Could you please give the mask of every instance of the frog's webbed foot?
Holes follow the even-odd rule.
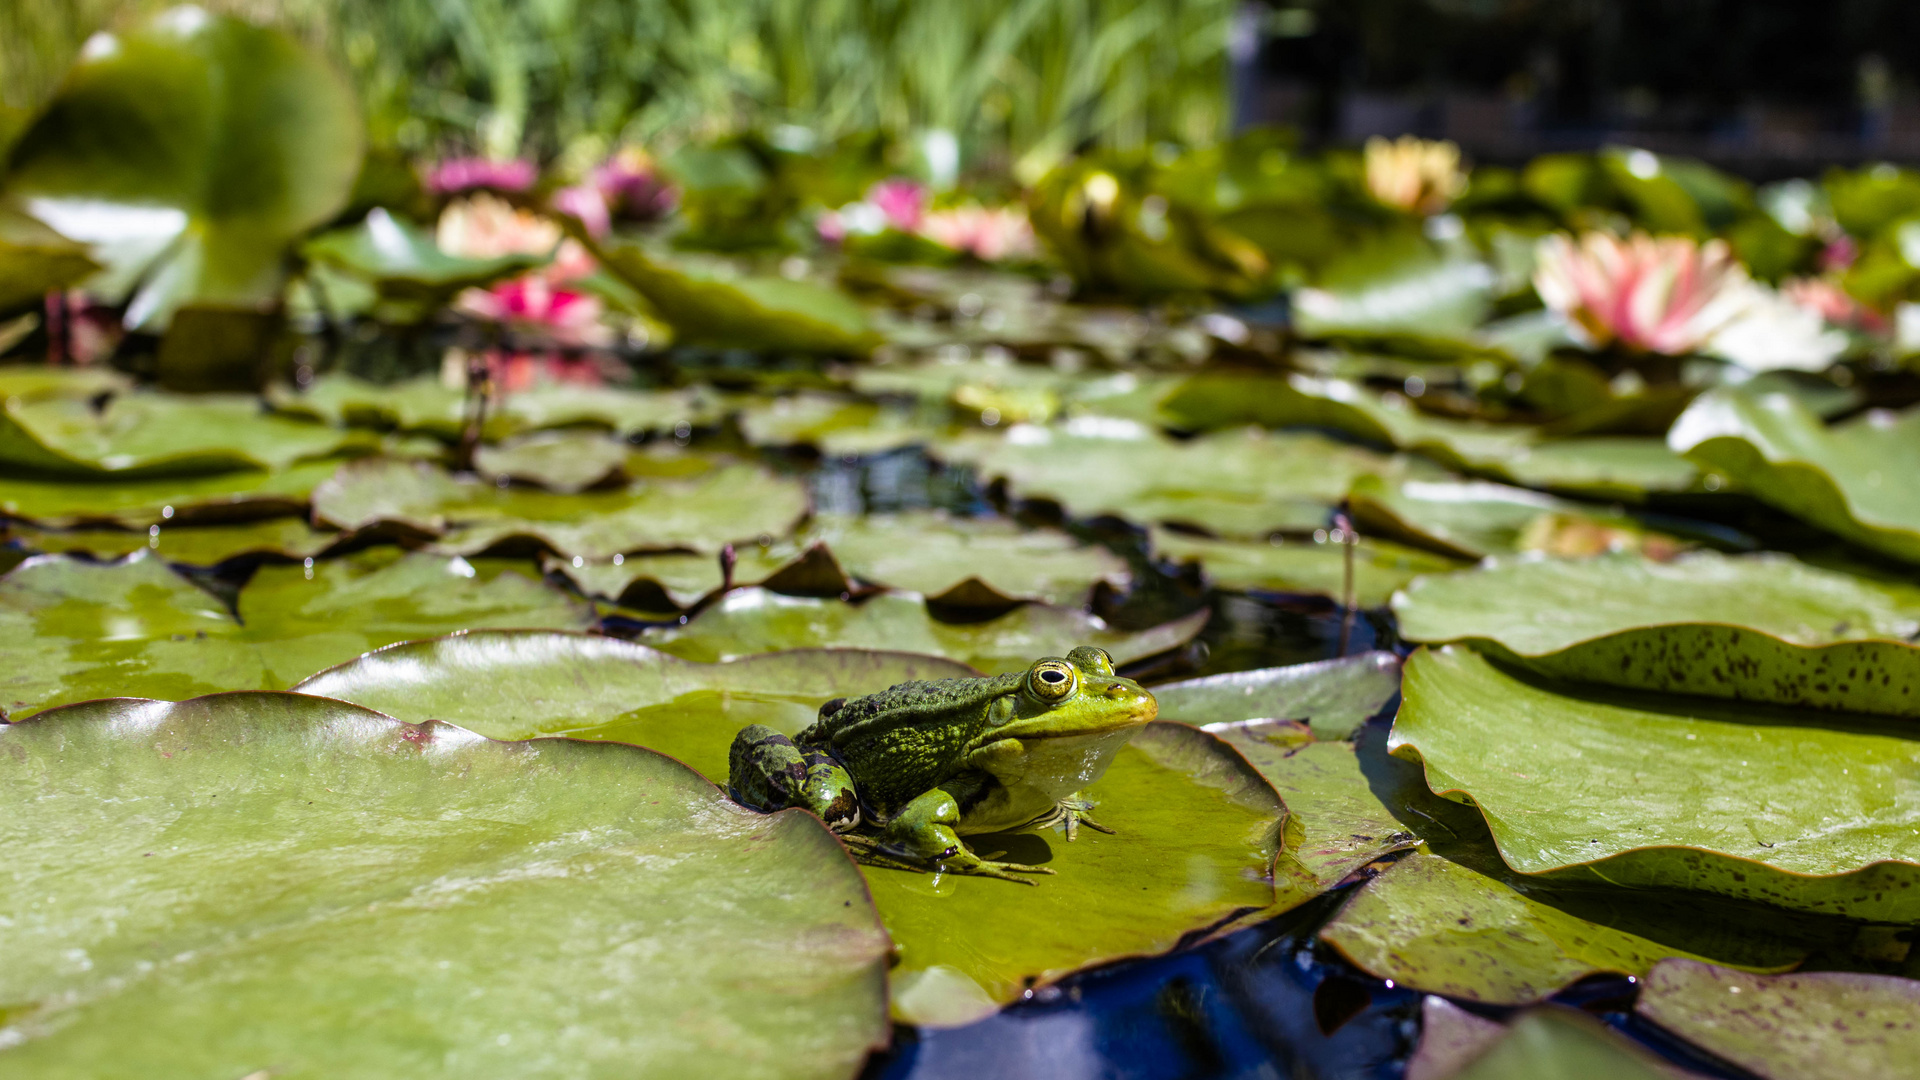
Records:
[[[1071,842],[1076,839],[1079,826],[1083,825],[1101,833],[1112,835],[1117,831],[1091,819],[1087,813],[1097,804],[1080,796],[1076,793],[1059,801],[1052,810],[1030,823],[1029,828],[1043,829],[1064,823],[1067,841]]]
[[[935,855],[923,855],[888,844],[882,839],[858,833],[847,833],[840,836],[857,862],[868,865],[920,873],[937,872],[989,877],[1030,885],[1037,883],[1019,875],[1054,874],[1049,868],[1017,863],[997,861],[1004,851],[982,857],[972,852],[962,843],[954,845],[952,850]]]

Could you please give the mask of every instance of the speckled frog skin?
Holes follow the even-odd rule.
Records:
[[[758,724],[741,730],[731,747],[729,789],[736,801],[767,812],[797,806],[820,815],[863,861],[902,868],[967,873],[1033,883],[1020,875],[1052,871],[975,854],[961,836],[1064,823],[1070,841],[1080,825],[1111,832],[1084,816],[1091,806],[1076,793],[1102,776],[1115,753],[1158,712],[1154,697],[1134,681],[1116,676],[1107,652],[1083,645],[1063,657],[1044,657],[1022,672],[991,677],[902,683],[874,695],[826,702],[814,723],[793,739]]]

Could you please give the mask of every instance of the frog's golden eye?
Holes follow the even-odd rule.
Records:
[[[1029,688],[1034,695],[1045,702],[1057,702],[1069,696],[1075,688],[1077,681],[1076,672],[1069,663],[1058,660],[1045,660],[1036,663],[1030,671],[1028,679]]]

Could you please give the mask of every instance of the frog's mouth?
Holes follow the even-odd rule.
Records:
[[[1117,685],[1095,696],[1095,700],[1113,699],[1113,706],[1085,719],[1085,723],[1062,727],[1057,717],[1036,719],[1032,725],[1039,730],[1023,731],[1020,724],[1013,724],[997,733],[997,737],[1013,737],[1032,742],[1096,736],[1135,729],[1157,719],[1157,700],[1144,689]]]

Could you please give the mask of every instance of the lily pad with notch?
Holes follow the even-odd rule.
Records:
[[[1239,592],[1267,592],[1328,597],[1338,601],[1346,588],[1346,552],[1342,543],[1329,539],[1276,537],[1263,543],[1208,538],[1157,528],[1150,531],[1150,545],[1156,556],[1180,564],[1195,565],[1215,587]],[[1421,576],[1451,573],[1465,565],[1456,558],[1367,536],[1353,544],[1353,591],[1357,607],[1383,607],[1396,591]]]

